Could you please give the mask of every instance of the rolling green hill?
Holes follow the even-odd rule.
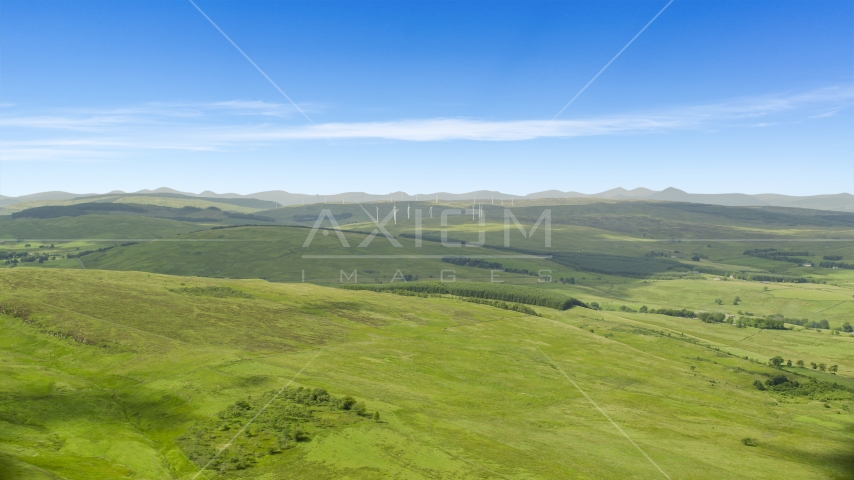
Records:
[[[401,246],[397,247],[379,234],[366,248],[358,247],[375,227],[372,219],[378,208],[383,220],[393,205],[389,203],[363,208],[357,205],[320,205],[280,208],[249,215],[216,210],[101,203],[31,209],[0,220],[0,238],[66,239],[153,240],[157,242],[120,247],[87,256],[83,264],[98,268],[219,277],[339,283],[357,269],[358,282],[387,282],[396,277],[427,279],[441,278],[443,270],[454,269],[459,280],[496,280],[494,270],[502,271],[499,281],[536,284],[548,275],[590,285],[612,285],[642,279],[680,278],[700,274],[757,281],[835,283],[850,281],[850,270],[822,266],[823,257],[839,258],[839,266],[854,255],[850,214],[767,207],[724,207],[654,202],[626,202],[548,206],[551,217],[551,246],[545,247],[545,228],[542,224],[529,239],[510,222],[509,249],[505,243],[505,220],[500,206],[484,205],[485,219],[472,221],[469,213],[447,216],[447,227],[441,226],[441,210],[455,206],[413,202],[399,205],[397,225],[390,221],[384,224]],[[347,232],[349,247],[343,248],[336,235],[317,237],[308,249],[302,246],[310,231],[304,228],[315,224],[325,206]],[[496,268],[451,266],[441,261],[442,256],[490,257]],[[526,231],[540,218],[546,206],[512,208],[513,215]],[[223,224],[256,223],[269,217],[293,227],[242,227],[210,230]],[[755,255],[744,252],[774,249],[775,254],[798,252],[813,266],[806,267],[783,256]],[[479,231],[484,231],[484,248],[455,248],[442,245],[442,231],[447,229],[447,242],[479,242]],[[422,247],[416,247],[414,208],[422,210]],[[111,245],[85,245],[80,251],[96,250]],[[78,261],[44,266],[80,266]],[[538,285],[542,288],[564,288],[553,283]],[[334,226],[326,219],[322,219],[322,228]]]
[[[0,214],[10,214],[33,208],[48,206],[69,206],[84,203],[107,203],[151,205],[178,208],[187,206],[201,208],[215,207],[224,210],[245,213],[251,213],[276,207],[275,202],[250,198],[216,198],[196,197],[173,193],[158,192],[151,193],[113,194],[76,196],[67,194],[55,199],[40,199],[18,202],[1,207],[4,202],[0,198]]]
[[[9,478],[429,478],[702,477],[801,478],[854,478],[854,389],[811,381],[811,369],[786,369],[787,382],[774,387],[771,380],[782,371],[763,365],[770,355],[838,362],[840,378],[854,376],[850,336],[792,331],[767,331],[656,315],[574,308],[564,311],[535,306],[540,317],[440,296],[426,298],[254,280],[222,280],[126,272],[18,268],[0,271],[2,382],[0,389],[0,464]],[[202,475],[199,471],[230,437],[235,439]],[[342,400],[349,396],[362,407],[344,410]],[[282,394],[261,411],[278,391]]]
[[[204,224],[177,221],[170,219],[141,216],[103,215],[87,215],[83,216],[47,218],[45,219],[0,217],[0,240],[14,240],[19,238],[32,240],[45,239],[54,239],[60,241],[76,241],[88,239],[147,239],[169,237],[179,234],[207,228]]]

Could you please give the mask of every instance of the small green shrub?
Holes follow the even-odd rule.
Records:
[[[220,298],[245,298],[249,299],[254,298],[253,296],[244,292],[227,287],[217,286],[206,286],[202,287],[184,287],[176,289],[170,289],[168,290],[174,293],[198,296],[202,296]]]

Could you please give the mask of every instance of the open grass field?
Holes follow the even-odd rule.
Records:
[[[545,246],[545,227],[525,236],[512,224],[505,244],[503,209],[484,204],[485,218],[473,220],[471,210],[441,220],[441,210],[466,205],[436,205],[411,203],[422,210],[420,246],[415,234],[415,213],[398,204],[398,221],[384,223],[393,239],[369,235],[376,225],[358,205],[313,205],[254,211],[272,225],[240,225],[238,216],[209,222],[119,214],[0,219],[0,319],[4,333],[0,340],[0,470],[6,478],[260,478],[854,478],[854,337],[843,327],[854,315],[854,269],[818,267],[825,256],[854,264],[854,215],[796,210],[713,207],[645,202],[546,202],[516,207],[511,211],[528,232],[547,206],[551,211],[551,245]],[[442,293],[381,293],[332,287],[440,281],[472,282]],[[584,305],[558,311],[522,297],[576,298]],[[718,323],[644,312],[643,308],[720,315]],[[502,281],[516,300],[466,294]],[[785,318],[785,329],[761,329],[737,324],[763,318]],[[310,234],[323,207],[337,218],[346,246],[327,218]],[[800,324],[822,321],[827,328],[806,328]],[[775,356],[784,359],[780,369],[767,365]],[[448,242],[481,243],[478,247],[444,245]],[[392,205],[379,204],[381,221]],[[157,208],[178,208],[167,198]]]
[[[351,396],[379,414],[378,420],[349,413],[329,414],[303,438],[272,454],[253,445],[254,437],[242,432],[239,451],[245,467],[204,471],[198,478],[628,478],[851,478],[854,473],[854,422],[852,390],[840,389],[809,396],[757,390],[752,384],[779,371],[717,349],[734,338],[721,330],[728,328],[742,335],[761,331],[653,315],[626,315],[577,307],[563,312],[537,307],[542,318],[446,298],[423,298],[295,284],[276,284],[258,280],[218,280],[126,272],[18,269],[0,271],[0,304],[28,310],[25,319],[3,314],[2,363],[3,373],[0,448],[8,478],[116,478],[194,478],[200,467],[189,459],[184,437],[195,429],[214,428],[231,405],[284,387],[323,388],[336,397]],[[843,354],[854,338],[824,335],[822,349],[811,354],[840,360],[840,376],[854,372],[854,362]],[[783,330],[789,350],[808,349],[813,336]],[[740,346],[753,359],[777,353],[773,346],[750,344]],[[810,380],[793,369],[786,374],[805,383]]]

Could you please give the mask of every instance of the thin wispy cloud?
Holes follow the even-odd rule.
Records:
[[[319,124],[315,127],[302,127],[279,129],[269,129],[229,136],[233,141],[259,140],[379,139],[422,142],[458,140],[481,141],[516,141],[542,138],[569,137],[654,132],[681,127],[679,120],[667,118],[637,117],[617,117],[611,118],[560,121],[544,120],[495,121],[461,118],[446,118],[384,122],[338,123]]]
[[[529,141],[538,139],[601,136],[658,134],[689,130],[710,131],[732,128],[764,127],[813,119],[851,107],[854,102],[854,91],[849,87],[834,87],[805,92],[735,99],[724,102],[674,107],[666,109],[560,120],[541,119],[501,120],[474,118],[438,118],[359,122],[332,122],[309,125],[295,123],[299,114],[292,105],[240,100],[205,103],[161,103],[102,110],[67,110],[51,115],[15,115],[14,111],[0,120],[6,134],[2,144],[4,161],[54,160],[94,154],[122,156],[146,150],[221,151],[276,145],[283,142],[328,140],[434,142],[441,141]],[[325,110],[326,106],[306,103],[305,110]]]
[[[220,102],[194,103],[151,103],[137,106],[105,109],[64,109],[48,114],[37,114],[23,115],[13,111],[0,118],[0,126],[16,128],[49,129],[60,129],[88,131],[112,125],[149,124],[161,124],[190,119],[199,122],[216,122],[224,117],[245,116],[274,117],[284,119],[290,118],[299,113],[292,105],[260,101],[233,100]],[[301,106],[304,111],[315,113],[323,111],[327,107],[317,103],[306,103]]]

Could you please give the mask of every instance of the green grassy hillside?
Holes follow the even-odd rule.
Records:
[[[776,331],[769,342],[737,340],[742,337],[763,338],[768,331],[655,315],[573,308],[565,311],[536,307],[539,317],[440,296],[426,298],[254,280],[222,280],[126,272],[18,268],[0,270],[2,383],[0,387],[0,462],[6,478],[560,478],[572,477],[609,478],[854,478],[854,390],[827,383],[811,383],[808,369],[788,368],[785,374],[803,387],[754,387],[782,372],[752,360],[798,352],[806,358],[839,359],[839,379],[854,375],[850,336]],[[221,450],[228,433],[240,433],[215,467],[197,476],[206,452]],[[298,400],[298,388],[326,390],[335,403]],[[365,405],[366,416],[341,407],[341,399],[349,396]],[[261,413],[262,405],[285,387],[282,396]],[[253,415],[266,430],[253,430]],[[270,432],[278,432],[276,448]]]
[[[169,219],[137,216],[103,215],[87,215],[78,217],[61,217],[44,219],[0,217],[0,240],[13,240],[18,238],[35,240],[74,241],[84,239],[147,239],[168,237],[209,227],[194,223],[177,221]]]
[[[147,205],[153,205],[177,208],[188,206],[206,208],[211,206],[230,211],[246,213],[250,213],[275,207],[275,202],[261,200],[249,198],[235,198],[237,199],[194,197],[180,194],[160,193],[132,193],[130,194],[113,194],[82,196],[65,200],[42,200],[16,203],[0,208],[0,215],[7,215],[36,207],[53,206],[66,206],[92,202],[113,203],[125,203]]]

